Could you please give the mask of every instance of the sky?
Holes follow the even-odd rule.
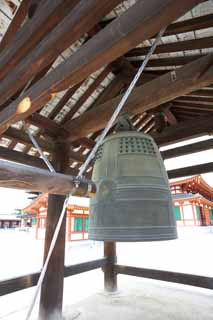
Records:
[[[0,214],[9,214],[14,213],[15,209],[21,209],[27,206],[32,200],[29,200],[28,197],[31,196],[24,191],[4,188],[0,188],[0,199],[1,203],[0,208]],[[195,165],[208,162],[212,162],[213,156],[213,150],[209,150],[207,151],[201,152],[175,158],[169,159],[164,162],[167,170]],[[205,136],[201,137],[192,139],[182,142],[170,145],[166,147],[161,148],[160,150],[164,150],[192,143],[213,138],[210,136]],[[88,206],[89,200],[85,198],[71,197],[69,201],[70,204],[78,204],[84,206]],[[207,183],[213,187],[213,173],[206,174],[201,175]]]

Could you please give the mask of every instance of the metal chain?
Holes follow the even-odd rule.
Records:
[[[163,28],[159,33],[154,42],[143,62],[141,66],[135,76],[114,112],[106,127],[103,131],[96,144],[87,158],[85,162],[81,167],[76,181],[77,183],[81,179],[88,165],[95,155],[98,149],[106,135],[114,123],[116,119],[123,107],[125,103],[132,91],[135,85],[138,80],[155,49],[166,29],[167,28]],[[68,204],[69,196],[72,195],[77,186],[71,190],[70,194],[66,196],[60,216],[57,224],[55,230],[45,262],[42,268],[36,288],[35,293],[32,300],[25,320],[29,320],[34,306],[42,284],[44,279],[49,262],[56,243],[65,214],[66,210]],[[31,130],[27,130],[30,139],[35,147],[38,151],[41,157],[51,172],[56,172],[55,170],[45,155],[34,137],[30,131]]]

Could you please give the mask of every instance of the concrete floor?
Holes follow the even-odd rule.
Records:
[[[66,308],[64,314],[66,320],[110,320],[168,320],[213,320],[213,295],[210,290],[198,289],[192,287],[165,283],[158,281],[152,281],[143,279],[139,279],[134,277],[119,276],[119,291],[115,294],[108,294],[101,292],[81,301],[81,302]]]

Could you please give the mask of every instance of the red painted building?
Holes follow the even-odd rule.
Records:
[[[206,183],[201,176],[196,176],[171,183],[170,184],[171,190],[173,198],[174,212],[178,226],[202,226],[213,225],[213,188]]]
[[[77,205],[68,205],[67,210],[66,236],[66,241],[84,240],[88,239],[88,223],[89,211],[88,207],[81,206]],[[28,206],[22,210],[24,214],[29,215],[30,214],[36,218],[36,226],[35,224],[36,232],[36,239],[44,239],[45,234],[46,220],[47,210],[48,198],[48,194],[43,194],[37,198]]]

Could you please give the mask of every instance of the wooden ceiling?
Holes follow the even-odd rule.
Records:
[[[156,0],[142,1],[130,0],[126,1],[112,0],[103,1],[97,0],[21,0],[3,0],[0,5],[0,82],[0,158],[41,167],[45,167],[25,130],[30,129],[36,137],[41,147],[50,160],[56,139],[65,139],[70,142],[70,171],[75,175],[104,127],[126,88],[132,79],[149,49],[155,36],[162,27],[168,25],[167,29],[131,96],[123,109],[128,112],[137,130],[152,134],[159,146],[201,134],[212,133],[213,109],[213,2],[200,0]]]

